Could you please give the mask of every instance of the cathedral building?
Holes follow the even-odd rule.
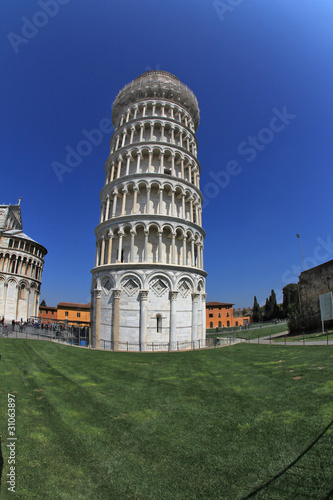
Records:
[[[5,322],[18,321],[22,320],[25,321],[30,318],[38,316],[38,308],[40,293],[41,281],[45,255],[47,254],[47,250],[41,245],[33,240],[23,232],[21,212],[20,199],[17,205],[0,205],[0,318],[4,317]]]
[[[202,195],[200,191],[200,164],[197,158],[197,140],[195,135],[199,122],[199,110],[197,100],[192,91],[172,74],[162,71],[149,71],[125,86],[118,94],[113,105],[112,120],[115,131],[111,139],[109,156],[105,165],[105,183],[101,192],[101,208],[99,224],[96,229],[96,249],[95,266],[92,270],[91,344],[97,347],[101,345],[114,349],[151,350],[158,345],[163,349],[194,348],[204,345],[206,316],[205,299],[205,279],[207,274],[203,267],[203,245],[205,233],[202,227]]]

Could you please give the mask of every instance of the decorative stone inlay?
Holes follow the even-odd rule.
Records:
[[[182,297],[185,298],[189,295],[191,291],[191,287],[187,280],[184,279],[180,281],[178,285],[178,289]]]
[[[128,296],[131,296],[135,294],[140,288],[140,283],[138,279],[132,276],[131,276],[123,280],[123,281],[121,285],[123,290],[125,291]]]
[[[103,291],[107,294],[109,294],[113,286],[113,284],[110,278],[108,277],[102,281],[102,285]]]
[[[140,296],[141,300],[148,300],[148,296],[149,292],[148,290],[141,290],[140,292]]]
[[[150,282],[150,287],[156,295],[160,297],[161,296],[169,289],[168,283],[163,279],[159,277],[157,278],[156,278]]]

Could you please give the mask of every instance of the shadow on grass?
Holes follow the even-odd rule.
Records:
[[[328,425],[321,433],[297,458],[277,474],[272,478],[246,496],[241,499],[243,500],[247,500],[251,498],[267,487],[276,480],[283,475],[299,461],[303,457],[308,453],[311,449],[326,433],[333,424],[333,419]],[[330,496],[333,491],[333,489],[329,494],[324,500],[331,498]]]

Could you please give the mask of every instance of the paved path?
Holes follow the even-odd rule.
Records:
[[[324,337],[323,339],[319,340],[307,340],[305,335],[305,340],[297,340],[291,341],[293,340],[288,340],[288,331],[280,332],[281,333],[274,334],[269,337],[263,337],[258,339],[252,339],[246,342],[250,343],[259,344],[279,345],[277,346],[286,345],[302,346],[305,345],[333,345],[333,339],[328,339]],[[278,338],[280,341],[277,342]]]

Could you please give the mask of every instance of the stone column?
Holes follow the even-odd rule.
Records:
[[[158,236],[159,240],[158,245],[158,262],[161,263],[162,263],[162,237],[163,233],[162,231],[158,231]]]
[[[140,139],[139,139],[141,143],[143,141],[144,125],[145,124],[141,124],[140,127]]]
[[[110,196],[108,195],[106,195],[107,202],[106,205],[105,220],[108,220],[109,219],[109,215],[110,201]]]
[[[193,222],[193,199],[192,195],[189,199],[190,209],[190,222]]]
[[[183,265],[186,266],[187,264],[187,249],[186,238],[186,234],[184,234],[183,237]]]
[[[120,323],[120,300],[121,290],[119,289],[113,289],[113,296],[114,300],[113,307],[113,326],[112,331],[113,349],[118,351],[119,345]]]
[[[100,322],[101,302],[101,290],[95,290],[96,315],[95,328],[95,347],[98,348],[100,347]]]
[[[100,219],[100,223],[104,222],[103,221],[104,215],[104,202],[102,202],[101,206]]]
[[[159,204],[158,211],[161,216],[162,213],[163,197],[163,188],[160,188],[159,191]]]
[[[127,191],[128,193],[127,189],[123,189],[122,204],[121,216],[124,216],[125,215],[126,199]]]
[[[186,214],[185,205],[185,195],[186,197],[185,193],[182,193],[182,217],[185,221]]]
[[[173,126],[171,126],[171,144],[174,144],[175,140],[174,139],[174,135],[175,127]]]
[[[122,260],[122,241],[124,234],[124,233],[119,231],[118,234],[118,240],[119,238],[118,245],[118,258],[117,262],[121,262]]]
[[[147,290],[141,290],[140,293],[140,328],[139,337],[140,347],[140,351],[144,351],[146,346],[145,345],[146,341],[147,327],[147,315],[148,297],[149,291]]]
[[[118,160],[117,174],[117,178],[119,178],[121,173],[122,157],[121,155]]]
[[[177,309],[176,304],[178,293],[177,291],[171,291],[170,294],[170,327],[169,346],[169,350],[175,350],[176,348],[176,336],[177,314]]]
[[[172,153],[171,158],[172,165],[171,170],[171,175],[174,176],[175,176],[175,153]]]
[[[165,154],[163,150],[160,155],[160,166],[159,173],[162,174],[163,174],[164,170],[164,154]]]
[[[196,293],[192,293],[192,326],[191,337],[192,343],[198,339],[198,307],[200,294]],[[193,343],[192,346],[193,348]]]
[[[131,229],[130,232],[131,237],[130,248],[130,261],[133,262],[134,262],[134,247],[135,237],[136,233],[134,229]]]
[[[99,264],[100,247],[100,245],[99,241],[96,241],[96,247],[95,262],[95,266],[96,268]]]
[[[108,258],[107,260],[108,264],[111,264],[112,247],[112,245],[113,236],[110,232],[108,235],[109,239],[108,250]]]
[[[17,320],[18,307],[19,301],[19,285],[16,285],[16,295],[15,308],[14,319]],[[34,301],[33,310],[33,316],[35,316],[35,308],[36,300]]]
[[[125,130],[121,133],[123,133],[122,144],[121,148],[122,147],[124,147],[126,139],[126,130]]]
[[[142,154],[140,151],[139,151],[137,155],[137,160],[136,173],[139,173],[140,167],[140,162]]]
[[[149,155],[148,168],[148,172],[151,172],[152,164],[153,151],[149,150]]]
[[[145,237],[144,242],[144,262],[147,262],[148,260],[148,239],[149,231],[145,230],[144,233]]]
[[[101,238],[102,242],[101,247],[101,254],[100,265],[104,265],[105,248],[105,238],[103,235]]]
[[[132,125],[130,129],[131,131],[130,139],[130,143],[131,145],[134,141],[134,137],[135,131],[136,130],[134,125]]]
[[[114,174],[115,166],[113,162],[111,165],[111,166],[110,182],[112,182],[114,178]]]
[[[195,251],[194,240],[192,237],[191,244],[191,266],[194,267],[195,265]]]
[[[174,217],[175,215],[175,188],[172,187],[171,190],[171,216]]]
[[[117,200],[118,195],[118,191],[115,190],[113,193],[113,202],[112,213],[112,217],[115,217],[116,212]]]
[[[171,264],[175,264],[175,236],[177,235],[173,234],[172,233],[172,238],[171,255]]]
[[[131,153],[127,153],[126,155],[127,159],[126,170],[126,174],[125,174],[126,176],[129,175],[129,171],[131,158]]]
[[[146,208],[145,213],[148,214],[150,213],[149,209],[150,201],[150,187],[147,186],[146,195]]]
[[[133,189],[133,203],[132,214],[136,214],[137,195],[138,191],[139,191],[138,187],[134,186]]]

